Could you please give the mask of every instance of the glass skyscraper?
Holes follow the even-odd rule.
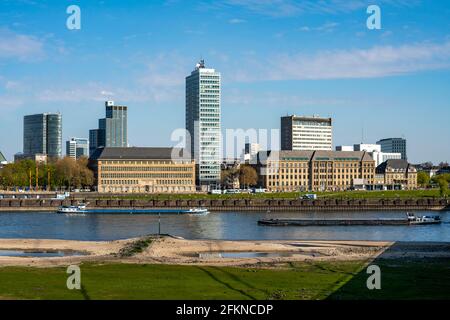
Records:
[[[89,134],[90,152],[91,155],[97,148],[104,147],[128,147],[127,128],[127,106],[116,106],[113,101],[105,101],[106,113],[106,117],[99,120],[99,128],[97,129],[90,130]]]
[[[400,153],[401,155],[401,159],[406,160],[407,160],[407,150],[406,143],[407,145],[406,139],[400,138],[386,138],[388,139],[384,139],[377,141],[377,145],[381,145],[381,152],[386,153]]]
[[[43,154],[52,157],[62,157],[62,116],[58,113],[44,113],[42,114],[28,115],[24,117],[23,151],[24,156],[33,156],[37,154]]]
[[[221,74],[214,69],[206,68],[203,59],[196,66],[195,70],[191,72],[190,76],[186,77],[186,129],[189,134],[187,138],[187,147],[190,146],[191,155],[195,159],[197,167],[197,183],[202,186],[214,185],[220,182],[221,139]]]

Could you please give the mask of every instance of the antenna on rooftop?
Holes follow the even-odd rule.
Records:
[[[364,142],[364,125],[362,128],[361,143],[362,145]]]

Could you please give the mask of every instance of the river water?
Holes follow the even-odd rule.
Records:
[[[450,212],[440,212],[443,223],[439,225],[407,226],[310,226],[306,227],[290,226],[277,227],[273,226],[259,226],[256,221],[263,218],[346,218],[350,219],[373,218],[401,218],[406,214],[402,212],[378,212],[324,212],[312,213],[220,212],[213,212],[205,216],[185,215],[162,215],[160,219],[161,233],[166,233],[190,239],[264,240],[268,239],[277,240],[291,239],[306,240],[365,240],[422,241],[450,242]],[[114,240],[158,233],[158,215],[134,214],[88,214],[79,216],[50,213],[24,213],[0,212],[0,238],[68,239],[75,240]],[[414,213],[417,215],[436,214],[436,212],[423,211]]]

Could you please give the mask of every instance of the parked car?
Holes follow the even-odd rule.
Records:
[[[217,194],[215,195],[219,194],[218,195],[222,194],[222,190],[218,189],[213,189],[215,190],[212,190],[208,193],[213,194]]]
[[[302,199],[309,200],[315,200],[317,199],[317,195],[315,194],[305,194],[302,198]]]
[[[228,189],[223,191],[225,192],[223,193],[230,194],[239,194],[242,192],[238,189]]]

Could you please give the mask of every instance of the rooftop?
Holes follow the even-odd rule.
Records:
[[[373,161],[373,160],[369,153],[362,151],[293,151],[289,150],[275,151],[268,150],[270,151],[260,151],[258,154],[258,161],[264,160],[270,158],[273,160],[295,160],[318,161],[337,161],[341,160],[366,161]]]
[[[295,115],[290,115],[280,117],[283,118],[290,118],[293,120],[311,121],[324,122],[331,122],[332,120],[332,118],[328,117],[321,117],[317,115],[307,116],[298,116],[294,114]]]
[[[149,159],[154,160],[172,160],[172,155],[175,155],[176,159],[173,160],[190,160],[190,156],[186,153],[184,149],[179,148],[163,147],[132,147],[128,148],[114,147],[108,147],[106,148],[99,148],[92,154],[91,159],[98,160],[119,160],[123,159],[130,160],[145,160]]]
[[[380,164],[376,169],[377,173],[381,173],[385,171],[387,170],[385,169],[405,170],[416,169],[411,165],[409,164],[407,160],[399,159],[390,159]]]

